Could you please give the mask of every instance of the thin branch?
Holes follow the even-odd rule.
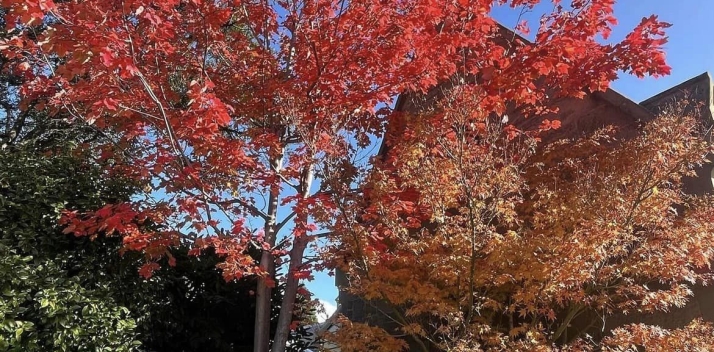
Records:
[[[334,234],[334,232],[330,232],[325,232],[312,235],[308,235],[310,239],[314,239],[325,238],[330,236]]]
[[[239,198],[238,198],[217,203],[222,206],[234,204],[237,204],[249,210],[253,215],[258,216],[267,221],[269,218],[268,214],[267,214],[255,206]]]
[[[276,232],[278,232],[291,220],[297,215],[297,212],[293,211],[285,218],[279,223],[276,226]]]

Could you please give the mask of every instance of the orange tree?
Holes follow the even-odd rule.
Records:
[[[272,350],[284,351],[299,283],[320,261],[306,256],[306,249],[323,236],[340,243],[341,234],[320,235],[318,224],[332,225],[339,201],[354,192],[350,186],[363,169],[354,163],[354,156],[368,146],[371,135],[381,136],[393,113],[379,108],[403,91],[423,91],[456,74],[482,76],[485,99],[478,106],[483,110],[501,114],[508,103],[526,107],[524,113],[546,112],[549,98],[581,94],[582,88],[604,89],[620,70],[640,75],[668,74],[662,51],[664,24],[654,17],[643,20],[623,41],[606,46],[595,39],[607,36],[615,22],[612,0],[574,0],[568,7],[555,0],[554,12],[542,19],[534,45],[525,45],[516,39],[505,42],[489,13],[493,4],[532,7],[540,0],[415,0],[393,1],[361,0],[138,0],[102,1],[2,0],[8,38],[1,41],[0,48],[10,64],[5,69],[25,76],[27,83],[14,94],[27,106],[48,107],[69,113],[75,123],[90,123],[103,132],[106,148],[96,150],[110,170],[145,183],[148,195],[122,204],[110,204],[92,213],[67,213],[68,232],[91,235],[98,230],[114,230],[123,236],[126,248],[145,252],[147,261],[141,274],[150,276],[160,258],[170,256],[169,248],[183,242],[194,246],[194,254],[210,246],[225,258],[219,266],[227,280],[248,276],[258,277],[254,350],[265,351],[269,348],[270,293],[277,279],[286,281]],[[166,231],[142,232],[135,224],[145,219],[166,225]],[[285,277],[276,279],[276,265],[288,268]],[[261,249],[259,261],[248,256],[249,248]],[[49,94],[52,98],[37,104],[37,97]]]
[[[342,209],[358,221],[341,224],[344,244],[334,251],[343,260],[339,266],[352,278],[349,291],[370,301],[397,326],[389,331],[346,322],[334,338],[347,351],[362,350],[355,342],[356,335],[393,350],[398,343],[391,335],[407,336],[424,350],[472,351],[477,350],[630,350],[636,346],[654,350],[700,351],[714,348],[714,330],[699,321],[675,331],[641,324],[621,325],[603,337],[606,321],[614,315],[661,312],[684,305],[692,294],[693,285],[711,283],[714,198],[689,196],[682,192],[682,177],[696,176],[695,169],[703,164],[711,151],[695,118],[671,112],[655,118],[634,135],[632,130],[607,128],[580,139],[538,143],[538,138],[559,127],[559,121],[544,121],[535,131],[520,131],[478,111],[479,102],[487,97],[478,86],[458,86],[450,90],[444,99],[424,115],[405,116],[386,152],[364,184],[366,199],[344,202]]]

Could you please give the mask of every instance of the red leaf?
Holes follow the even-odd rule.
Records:
[[[160,268],[160,264],[153,262],[143,264],[139,270],[139,274],[144,278],[147,279],[151,278],[154,272]]]
[[[107,47],[104,47],[100,53],[100,57],[103,64],[107,67],[112,67],[113,62],[114,64],[114,59],[112,51]]]

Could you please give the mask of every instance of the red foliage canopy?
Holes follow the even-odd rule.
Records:
[[[602,45],[596,37],[608,35],[613,24],[613,0],[576,0],[542,19],[534,44],[526,45],[518,39],[504,40],[498,24],[488,15],[494,4],[531,7],[540,0],[413,0],[391,1],[365,0],[226,0],[104,1],[1,0],[11,39],[0,42],[1,53],[16,64],[11,69],[26,72],[27,80],[19,95],[25,102],[41,100],[51,108],[95,126],[107,136],[98,157],[111,163],[108,172],[126,175],[147,184],[153,192],[129,205],[109,206],[94,214],[68,214],[69,231],[85,235],[101,229],[120,232],[129,248],[147,252],[146,276],[168,247],[180,241],[193,241],[198,249],[213,245],[227,258],[221,266],[228,280],[250,274],[273,276],[273,264],[289,253],[291,272],[304,272],[303,249],[315,238],[313,221],[329,223],[335,203],[332,199],[349,190],[354,178],[353,155],[369,144],[371,135],[380,136],[392,115],[389,109],[377,109],[402,91],[425,91],[455,74],[481,76],[482,99],[476,109],[501,114],[508,103],[523,107],[526,113],[545,111],[551,98],[605,89],[621,70],[639,75],[660,75],[669,73],[662,50],[664,24],[653,17],[645,19],[620,44]],[[157,230],[137,230],[130,218],[163,225]],[[292,220],[294,229],[283,243],[276,233]],[[260,266],[246,252],[251,245],[263,250]],[[281,219],[277,218],[280,203],[293,209]]]

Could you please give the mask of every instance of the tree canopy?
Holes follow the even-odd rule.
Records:
[[[17,94],[23,107],[37,106],[65,112],[74,123],[88,122],[107,137],[93,149],[108,174],[116,174],[147,186],[146,196],[106,205],[97,211],[67,210],[64,220],[71,232],[92,237],[99,231],[118,232],[126,249],[141,251],[146,256],[142,274],[147,277],[160,268],[160,263],[176,264],[170,248],[188,243],[194,255],[210,248],[222,258],[218,265],[227,280],[257,276],[254,351],[285,350],[301,281],[326,263],[314,255],[321,240],[342,244],[345,233],[334,221],[345,214],[344,201],[355,194],[354,186],[366,178],[367,167],[357,161],[373,138],[383,136],[386,125],[396,123],[396,115],[387,107],[395,96],[405,91],[425,92],[441,81],[461,76],[468,89],[477,97],[468,106],[477,125],[514,107],[522,115],[533,116],[550,111],[553,99],[583,95],[585,90],[604,90],[620,71],[642,76],[668,74],[663,52],[665,24],[654,17],[646,18],[621,42],[603,45],[597,38],[608,36],[614,23],[613,0],[572,1],[567,7],[556,0],[553,13],[542,17],[534,43],[527,44],[514,35],[507,39],[489,13],[494,4],[530,8],[540,0],[467,0],[459,1],[411,0],[392,2],[370,0],[236,1],[171,0],[158,2],[145,0],[105,1],[2,1],[8,37],[0,43],[0,49],[8,60],[6,71],[19,73],[27,78]],[[285,283],[276,330],[270,339],[271,294],[278,281]],[[256,246],[261,252],[257,259],[249,253]],[[275,274],[278,267],[286,267],[286,275]],[[154,229],[145,223],[162,224]],[[518,28],[527,32],[527,23]]]
[[[713,347],[712,326],[699,321],[673,331],[642,324],[607,325],[609,319],[622,314],[662,312],[687,304],[694,286],[711,283],[713,197],[684,194],[681,181],[705,163],[712,148],[704,137],[700,120],[671,110],[635,131],[610,127],[583,138],[538,142],[534,134],[505,128],[500,120],[474,117],[467,101],[474,96],[457,87],[429,114],[404,117],[403,127],[365,185],[365,199],[354,199],[351,216],[362,221],[344,224],[345,244],[334,253],[343,259],[340,266],[351,278],[350,292],[382,306],[378,314],[389,316],[395,327],[388,331],[348,323],[335,337],[347,351],[360,351],[356,336],[394,345],[391,335],[411,336],[414,350],[472,351],[477,350],[531,350],[620,351],[635,348],[696,351]],[[541,125],[538,137],[560,125],[549,121]]]

